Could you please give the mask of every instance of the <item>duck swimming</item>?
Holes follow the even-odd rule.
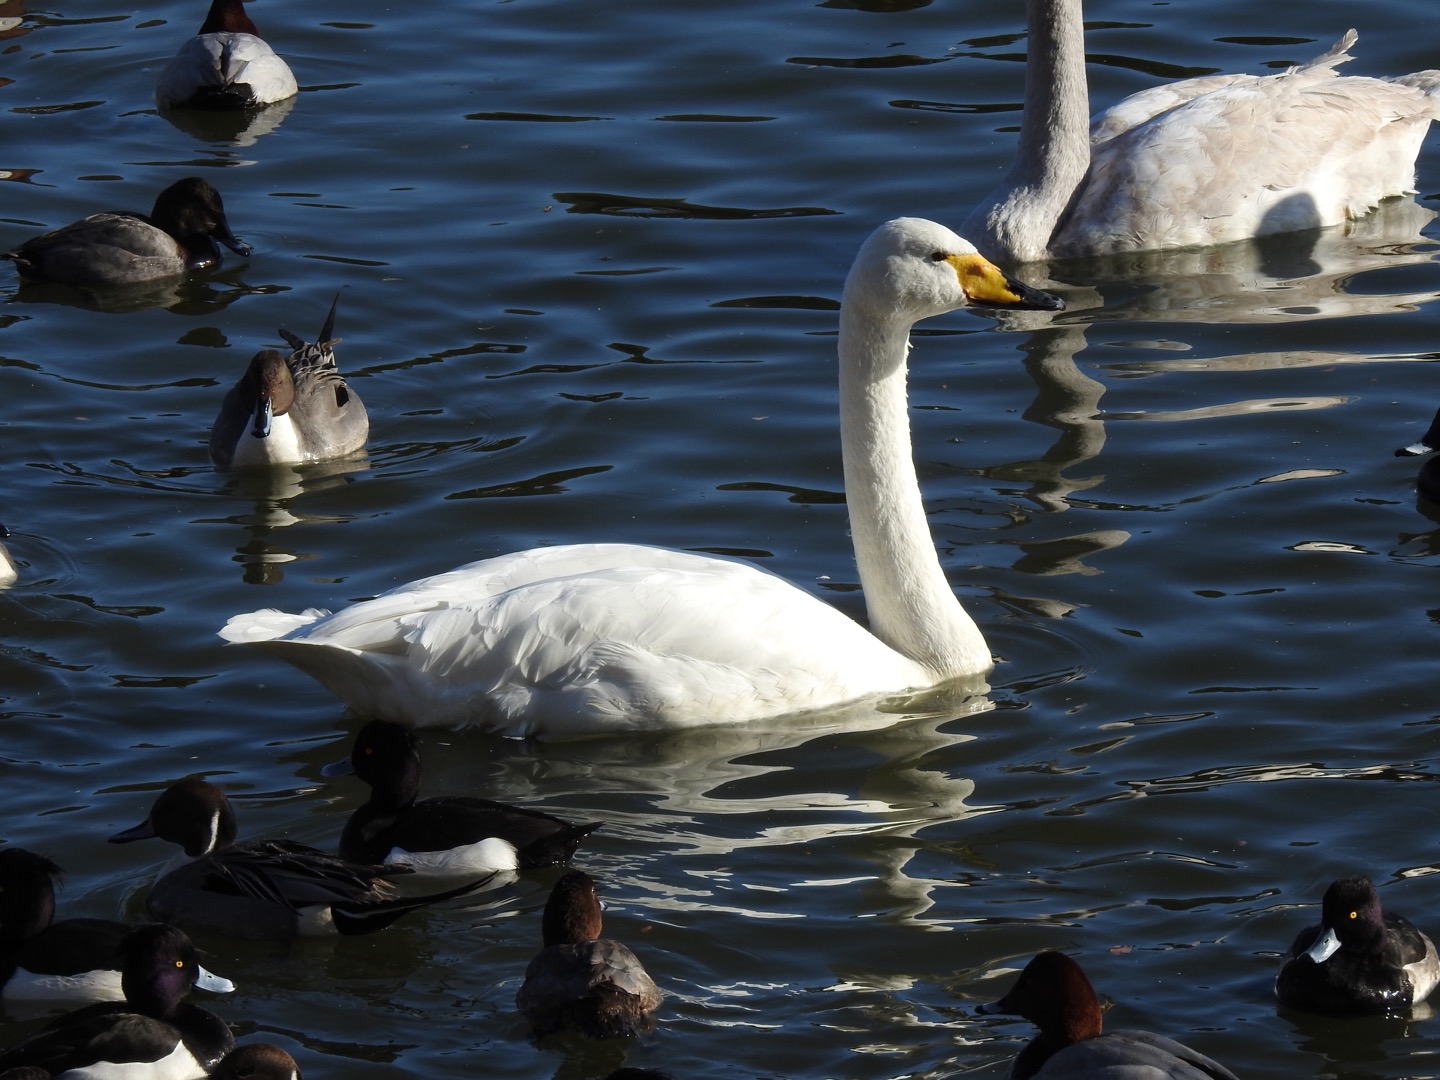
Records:
[[[1335,1015],[1379,1014],[1405,1017],[1440,984],[1440,958],[1432,941],[1405,918],[1382,911],[1378,894],[1369,878],[1354,875],[1331,883],[1322,900],[1321,923],[1301,931],[1287,952],[1275,979],[1275,994],[1282,1005],[1305,1011]]]
[[[349,757],[321,771],[326,776],[354,774],[371,787],[371,798],[347,821],[338,850],[341,856],[354,861],[406,866],[418,874],[447,875],[508,871],[567,863],[585,837],[601,825],[597,822],[574,825],[545,813],[476,797],[450,796],[417,799],[421,764],[415,731],[389,721],[375,720],[360,729]]]
[[[52,860],[20,847],[0,847],[0,970],[4,1000],[96,1002],[124,1000],[121,983],[122,945],[135,928],[112,920],[89,918],[55,919],[55,887],[64,875]]]
[[[905,391],[910,328],[917,320],[969,305],[1058,310],[1064,303],[1004,275],[963,239],[936,223],[912,218],[882,224],[863,245],[845,284],[839,332],[841,438],[852,539],[869,615],[869,630],[803,589],[745,562],[631,544],[571,544],[502,555],[411,583],[328,616],[316,610],[294,615],[268,610],[233,616],[220,635],[279,656],[315,677],[359,714],[419,726],[480,726],[510,736],[564,737],[592,733],[690,727],[774,718],[982,675],[993,665],[985,637],[954,596],[934,548],[913,462]]]
[[[1040,1028],[1039,1034],[1019,1052],[1009,1073],[1010,1080],[1069,1078],[1076,1080],[1125,1080],[1140,1077],[1156,1080],[1238,1080],[1228,1068],[1174,1040],[1145,1031],[1119,1030],[1102,1033],[1102,1012],[1098,998],[1083,970],[1072,958],[1060,952],[1048,951],[1037,954],[1024,968],[1015,984],[1001,1000],[976,1007],[980,1014],[1018,1014]]]
[[[177,181],[159,193],[149,216],[127,211],[103,211],[31,239],[2,256],[13,261],[21,277],[84,286],[120,286],[215,269],[223,262],[217,242],[248,258],[252,250],[232,233],[218,191],[207,181],[196,176]]]
[[[1027,0],[1028,40],[1024,111],[1017,157],[1004,181],[968,217],[961,230],[995,258],[1012,263],[1226,243],[1275,233],[1331,226],[1363,215],[1386,198],[1415,191],[1415,159],[1432,120],[1440,118],[1440,71],[1429,70],[1389,79],[1337,75],[1357,37],[1352,29],[1324,54],[1279,74],[1208,76],[1151,88],[1123,100],[1090,122],[1081,0]]]
[[[600,938],[603,918],[594,880],[582,872],[571,869],[557,881],[546,904],[543,917],[543,950],[530,962],[515,1002],[539,1036],[566,1029],[597,1038],[635,1035],[645,1028],[663,996],[636,956],[621,942]]]
[[[287,357],[272,349],[261,350],[251,361],[244,375],[226,394],[211,430],[210,447],[211,460],[220,468],[258,467],[319,461],[354,453],[364,448],[369,432],[368,414],[360,398],[340,373],[333,348],[341,340],[333,336],[336,306],[334,302],[314,345],[283,329],[279,331],[292,348]]]
[[[8,586],[18,580],[18,570],[8,548],[0,542],[0,587]],[[4,525],[0,523],[0,540],[8,539],[11,535],[10,530]]]
[[[144,823],[110,837],[112,844],[157,837],[180,845],[183,850],[160,873],[147,896],[147,909],[153,918],[242,938],[276,938],[332,934],[355,935],[379,931],[410,911],[475,891],[483,881],[424,896],[391,897],[386,877],[405,872],[403,868],[356,863],[294,841],[273,838],[236,842],[236,818],[226,795],[204,780],[190,779],[174,783],[158,797]]]
[[[1432,457],[1423,462],[1416,479],[1416,490],[1421,497],[1431,502],[1440,503],[1440,458]],[[1440,448],[1440,411],[1437,412],[1425,434],[1419,441],[1394,451],[1397,457],[1427,455]]]
[[[225,110],[252,108],[284,100],[297,94],[299,88],[289,67],[263,39],[242,5],[244,0],[212,0],[207,16],[196,35],[188,39],[162,71],[155,91],[156,102],[162,109],[180,106]]]
[[[225,992],[234,986],[203,971],[189,938],[176,927],[156,924],[135,929],[123,945],[124,1003],[97,1003],[67,1014],[0,1054],[0,1071],[21,1067],[42,1068],[55,1077],[123,1076],[137,1080],[187,1080],[204,1077],[235,1043],[227,1025],[211,1012],[182,1001],[191,988],[196,985]]]

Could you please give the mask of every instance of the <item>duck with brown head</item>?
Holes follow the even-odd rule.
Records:
[[[1032,958],[1003,999],[977,1007],[980,1014],[1017,1014],[1034,1023],[1040,1031],[1018,1054],[1009,1073],[1010,1080],[1065,1078],[1069,1080],[1120,1080],[1142,1076],[1156,1080],[1237,1080],[1231,1071],[1210,1058],[1174,1040],[1145,1031],[1122,1029],[1104,1033],[1100,1002],[1085,973],[1073,959],[1061,952],[1045,951]]]

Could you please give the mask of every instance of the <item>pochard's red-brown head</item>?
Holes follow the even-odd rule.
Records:
[[[601,906],[593,879],[583,872],[572,870],[564,874],[555,884],[545,908],[542,923],[543,943],[546,947],[597,940],[602,932]]]

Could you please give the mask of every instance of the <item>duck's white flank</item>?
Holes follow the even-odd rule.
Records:
[[[62,1002],[72,1005],[78,1000],[91,1001],[124,1001],[120,970],[97,969],[74,975],[38,974],[19,968],[4,986],[3,996],[6,1001],[43,1002]]]
[[[398,847],[391,850],[383,860],[386,865],[398,865],[412,868],[416,873],[431,876],[468,876],[493,872],[512,873],[520,868],[515,845],[499,837],[488,837],[469,845],[442,850],[413,852]]]

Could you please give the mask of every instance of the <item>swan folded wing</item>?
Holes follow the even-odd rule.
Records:
[[[1148,88],[1129,96],[1093,117],[1090,130],[1090,141],[1092,149],[1143,124],[1154,117],[1185,104],[1197,97],[1254,78],[1244,73],[1198,77]]]
[[[1414,190],[1414,155],[1436,110],[1436,98],[1414,82],[1336,76],[1332,66],[1316,65],[1277,76],[1241,78],[1162,113],[1094,148],[1089,175],[1052,244],[1057,253],[1078,254],[1098,249],[1112,235],[1131,237],[1130,243],[1110,244],[1112,250],[1217,244],[1257,235],[1332,225],[1363,214],[1387,196]]]
[[[1092,148],[1138,126],[1152,118],[1209,93],[1271,77],[1238,73],[1203,76],[1159,85],[1130,95],[1093,118],[1090,133]],[[1287,74],[1299,71],[1333,73],[1336,67],[1353,59],[1347,51],[1355,45],[1358,35],[1352,28],[1333,44],[1330,49],[1309,61],[1288,69]]]
[[[231,644],[251,643],[276,639],[300,630],[326,617],[330,613],[322,609],[309,609],[299,614],[288,613],[268,608],[233,616],[219,632],[219,636]]]
[[[282,657],[316,678],[357,712],[424,726],[481,724],[511,735],[558,734],[648,726],[657,721],[679,726],[771,717],[928,683],[917,665],[881,643],[850,618],[773,574],[747,564],[629,545],[579,545],[487,560],[410,584],[268,641],[264,633],[287,625],[277,612],[235,616],[221,633],[227,640],[248,642]]]
[[[660,719],[669,724],[704,724],[800,711],[816,704],[905,689],[918,681],[913,664],[884,647],[849,618],[777,577],[743,564],[707,563],[702,572],[638,567],[615,568],[511,589],[484,606],[457,606],[413,620],[407,630],[410,664],[423,667],[425,678],[416,684],[469,685],[471,700],[487,697],[496,714],[486,721],[508,727],[524,716],[544,716],[547,733],[580,732],[600,725],[645,727]]]

